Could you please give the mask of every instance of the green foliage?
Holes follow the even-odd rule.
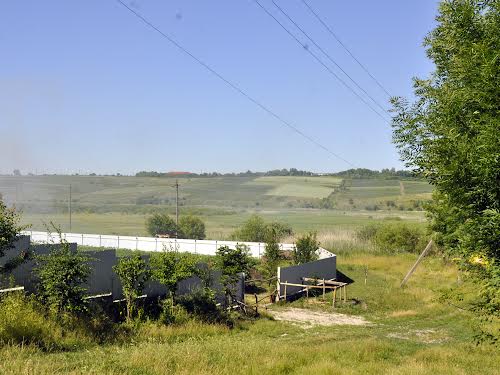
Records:
[[[145,284],[150,279],[150,271],[147,266],[146,263],[139,254],[134,254],[130,256],[121,258],[118,263],[113,269],[120,279],[124,296],[126,301],[126,307],[127,311],[126,315],[127,321],[130,321],[135,311],[135,300],[142,294]]]
[[[198,217],[191,215],[187,215],[185,216],[181,216],[179,220],[179,237],[183,238],[192,239],[205,239],[206,235],[205,234],[205,225],[203,221]]]
[[[263,261],[264,274],[265,278],[269,279],[275,277],[277,274],[277,268],[282,258],[281,250],[278,241],[278,236],[276,231],[273,227],[267,232],[267,237]],[[268,285],[270,286],[273,284],[269,281]]]
[[[19,233],[27,227],[19,224],[20,220],[20,215],[15,208],[8,208],[3,201],[0,195],[0,258],[5,254],[5,251],[9,250],[13,246],[13,242]]]
[[[178,304],[174,304],[173,298],[166,298],[161,301],[161,311],[159,321],[164,324],[181,324],[187,322],[190,318],[189,314],[183,306]]]
[[[490,309],[498,311],[498,301],[500,297],[499,278],[499,231],[500,196],[500,78],[499,50],[500,46],[500,2],[496,0],[485,1],[475,0],[466,1],[452,0],[440,3],[437,26],[425,39],[428,57],[435,63],[435,71],[428,80],[415,79],[416,102],[411,105],[405,100],[400,98],[393,99],[395,115],[393,119],[394,139],[407,166],[415,168],[435,186],[434,202],[427,207],[431,229],[437,233],[436,240],[450,256],[461,258],[460,265],[482,285],[479,300],[486,301],[481,309],[486,315]],[[474,259],[483,259],[478,264]]]
[[[74,313],[81,313],[87,311],[87,304],[84,298],[86,290],[83,285],[87,280],[90,274],[91,269],[88,263],[90,258],[80,253],[71,251],[69,244],[61,237],[61,244],[55,246],[51,252],[47,255],[36,256],[37,265],[34,271],[39,280],[39,296],[46,306],[57,315],[65,312]]]
[[[221,272],[221,282],[224,287],[224,290],[227,296],[232,296],[234,293],[234,285],[239,279],[238,273],[243,273],[248,274],[252,263],[249,254],[249,250],[247,246],[239,244],[234,249],[227,246],[220,246],[216,253],[216,266]]]
[[[146,219],[146,227],[147,231],[151,236],[162,235],[167,235],[173,238],[177,232],[176,222],[167,214],[163,214],[157,213]]]
[[[371,239],[375,246],[382,252],[394,253],[403,252],[418,253],[422,251],[426,245],[426,240],[424,231],[418,226],[402,223],[385,223],[376,227],[376,231]]]
[[[321,243],[317,240],[317,236],[316,232],[310,232],[304,235],[303,235],[297,239],[293,253],[293,259],[295,264],[300,264],[309,262],[313,261],[317,259],[316,251],[319,247]]]
[[[151,272],[152,278],[156,280],[167,287],[171,295],[175,295],[177,285],[179,281],[191,277],[197,273],[197,266],[196,268],[197,259],[194,255],[189,253],[176,251],[164,251],[158,254],[153,254],[150,260]]]
[[[251,242],[264,242],[266,233],[266,226],[265,222],[263,218],[257,215],[253,215],[248,219],[246,220],[242,226],[231,235],[232,240],[237,240]]]
[[[233,322],[227,312],[218,307],[213,290],[209,288],[202,288],[193,291],[190,293],[178,298],[178,304],[182,306],[187,312],[203,322],[210,323],[220,323],[232,326]]]
[[[287,223],[276,222],[266,223],[262,217],[254,214],[250,218],[246,220],[242,226],[231,235],[231,239],[235,240],[251,242],[266,242],[268,236],[270,231],[273,231],[278,240],[293,234],[292,228]]]
[[[8,344],[21,345],[34,345],[46,350],[50,350],[59,347],[58,342],[61,338],[61,328],[45,315],[42,307],[39,302],[32,298],[26,297],[20,293],[11,293],[13,294],[3,296],[0,300],[0,346]]]
[[[358,230],[356,232],[356,236],[359,240],[364,241],[373,241],[374,238],[378,231],[380,227],[380,224],[371,224],[362,227]]]

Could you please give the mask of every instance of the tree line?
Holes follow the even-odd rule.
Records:
[[[204,177],[208,178],[213,177],[253,177],[276,176],[329,176],[355,178],[384,178],[399,177],[404,178],[419,177],[419,175],[413,171],[407,170],[397,170],[394,168],[385,168],[380,170],[373,170],[365,168],[357,168],[338,172],[326,173],[317,173],[309,171],[301,170],[294,168],[288,169],[277,169],[264,172],[254,172],[249,170],[245,172],[231,173],[207,172],[209,173],[194,173],[188,172],[182,173],[147,171],[141,171],[135,174],[136,177],[174,177],[179,178],[200,177]]]

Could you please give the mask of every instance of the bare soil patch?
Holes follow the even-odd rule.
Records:
[[[323,312],[297,308],[290,308],[283,310],[268,310],[268,313],[273,316],[275,320],[287,321],[306,329],[316,326],[350,325],[354,325],[358,326],[371,324],[370,322],[361,317],[332,312]]]

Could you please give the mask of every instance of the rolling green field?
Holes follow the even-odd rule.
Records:
[[[257,213],[270,220],[281,220],[287,222],[298,232],[309,230],[329,230],[333,227],[353,228],[387,217],[396,217],[404,220],[423,221],[421,203],[430,199],[431,187],[425,182],[417,180],[365,179],[343,180],[336,177],[323,176],[291,177],[272,176],[268,177],[236,177],[180,178],[180,213],[192,213],[200,216],[206,221],[208,238],[223,239],[252,213]],[[0,191],[7,203],[14,204],[23,211],[23,223],[30,224],[33,230],[45,230],[44,224],[53,221],[64,231],[69,230],[68,206],[70,184],[72,196],[72,232],[135,235],[146,235],[144,223],[147,216],[154,212],[175,213],[175,179],[171,178],[79,176],[0,176]]]

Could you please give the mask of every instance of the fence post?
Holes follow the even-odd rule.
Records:
[[[215,240],[215,251],[214,256],[217,252],[217,242],[219,241]]]
[[[99,247],[102,247],[102,235],[99,235]]]
[[[84,234],[82,234],[81,237],[82,237],[81,244],[83,247],[84,243]]]
[[[158,239],[156,238],[155,238],[155,251],[158,251],[158,245],[157,247],[158,243]]]
[[[136,237],[136,252],[138,249],[138,237]]]
[[[120,245],[120,239],[118,234],[117,239],[117,249],[119,249]]]
[[[261,258],[261,244],[259,241],[258,246],[258,257]]]
[[[197,251],[197,241],[195,238],[194,243],[194,252],[196,255]]]

